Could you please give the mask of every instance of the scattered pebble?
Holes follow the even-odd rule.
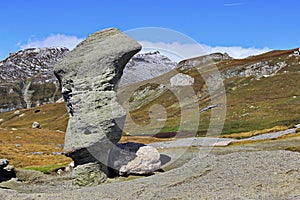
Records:
[[[14,112],[15,115],[19,115],[20,113],[20,111],[18,110]]]
[[[41,152],[34,152],[33,155],[43,155],[45,153]]]
[[[62,155],[62,152],[52,152],[52,155]]]
[[[40,128],[40,124],[37,122],[33,122],[32,127],[33,128]]]

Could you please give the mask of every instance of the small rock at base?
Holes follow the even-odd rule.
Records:
[[[98,185],[106,181],[107,179],[107,175],[103,172],[100,169],[100,165],[96,163],[86,163],[88,164],[79,165],[74,168],[72,172],[73,182],[74,185],[83,186],[87,186]]]

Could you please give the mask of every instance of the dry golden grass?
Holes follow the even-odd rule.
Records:
[[[54,164],[67,164],[71,162],[71,159],[63,155],[52,155],[52,152],[63,152],[62,148],[57,145],[64,143],[64,133],[51,130],[39,129],[23,128],[15,130],[0,128],[0,141],[1,139],[0,148],[0,157],[5,158],[9,160],[11,164],[18,168],[20,167],[35,166],[40,166]],[[42,155],[34,155],[34,152],[42,152]],[[22,144],[22,146],[18,147],[15,145]]]
[[[143,136],[123,136],[120,141],[120,143],[131,142],[147,144],[157,142],[165,141],[169,141],[170,139],[154,138],[155,137]]]
[[[269,133],[281,131],[287,130],[289,128],[285,126],[275,126],[275,127],[267,129],[262,130],[258,130],[247,132],[238,133],[226,135],[220,136],[223,138],[229,138],[240,139],[252,137],[258,135]]]
[[[13,114],[15,112],[1,113],[0,118],[6,120],[0,124],[0,158],[5,158],[9,160],[11,164],[18,168],[26,168],[34,166],[51,166],[66,165],[72,161],[72,160],[64,155],[52,155],[53,152],[63,152],[63,148],[60,144],[64,144],[65,133],[58,130],[66,130],[67,122],[68,118],[66,112],[64,104],[51,104],[29,109],[20,110],[20,114],[25,114],[23,117]],[[147,144],[154,142],[162,141],[162,139],[144,136],[123,136],[120,142],[135,142]],[[41,129],[35,129],[31,128],[31,124],[35,121],[39,121],[41,125]],[[35,152],[42,152],[42,155],[34,155]],[[16,147],[17,144],[23,144],[19,147]],[[34,112],[38,110],[40,112]]]

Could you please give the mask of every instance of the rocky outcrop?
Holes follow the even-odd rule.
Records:
[[[82,42],[62,60],[57,63],[54,70],[56,76],[61,84],[62,92],[69,114],[69,121],[66,133],[64,150],[66,155],[71,157],[74,161],[76,166],[91,163],[97,163],[103,172],[108,173],[107,169],[108,155],[112,146],[118,142],[121,136],[126,113],[118,103],[116,99],[116,92],[117,84],[121,77],[125,66],[134,54],[140,51],[141,47],[138,43],[118,30],[113,28],[103,30],[90,35],[86,40]]]
[[[221,54],[223,53],[215,53],[207,55],[206,55],[193,58],[184,60],[178,63],[178,69],[183,70],[191,69],[192,68],[198,65],[202,65],[207,64],[214,62],[217,62],[225,60],[230,60],[234,58],[230,57],[227,53]]]

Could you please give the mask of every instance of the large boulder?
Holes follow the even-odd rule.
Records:
[[[129,142],[115,145],[112,149],[110,153],[109,160],[109,167],[110,176],[125,176],[133,174],[134,175],[152,175],[153,173],[161,168],[161,162],[160,158],[161,156],[157,149],[153,147],[138,143]]]
[[[134,54],[141,50],[141,45],[125,34],[114,28],[110,28],[92,34],[65,57],[56,64],[54,72],[60,83],[63,95],[69,114],[69,120],[65,138],[64,150],[66,155],[71,157],[74,161],[76,166],[91,163],[99,163],[101,170],[107,173],[108,154],[113,145],[117,143],[121,136],[126,114],[126,113],[118,103],[116,99],[116,89],[123,72],[124,67]]]
[[[131,174],[140,175],[152,175],[153,173],[161,168],[160,154],[154,147],[148,146],[142,146],[136,153],[136,158],[135,158],[126,164],[121,167],[119,173],[121,175],[127,175]]]

